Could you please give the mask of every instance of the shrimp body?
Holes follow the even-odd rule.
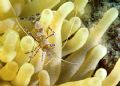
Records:
[[[31,35],[38,44],[36,48],[35,46],[35,49],[30,53],[35,53],[31,55],[33,56],[30,57],[33,57],[37,54],[40,49],[42,50],[42,51],[45,55],[41,55],[44,56],[44,58],[47,53],[48,52],[54,47],[52,46],[56,46],[53,44],[49,43],[48,38],[53,35],[54,35],[54,34],[47,36],[45,31],[44,30],[44,29],[40,24],[38,20],[35,24],[35,27],[33,35],[32,32],[29,32],[27,31],[28,34]],[[43,58],[43,57],[42,56],[42,58]]]

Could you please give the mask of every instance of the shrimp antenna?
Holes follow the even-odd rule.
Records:
[[[16,18],[15,17],[16,22],[18,25],[26,35],[29,35],[23,28],[19,22],[18,19],[19,19],[10,1],[11,8]]]
[[[54,57],[56,57],[62,61],[63,62],[74,65],[78,65],[80,63],[76,63],[65,60],[56,55],[56,54],[56,53],[51,50],[53,52],[49,52],[52,53],[48,55],[51,55],[50,58],[52,56],[53,58],[50,59],[45,65],[49,64],[52,60],[54,60],[54,58],[52,55],[54,55],[56,56]]]
[[[73,28],[74,23],[73,23],[68,34],[67,38],[63,44],[62,48],[64,48],[67,43],[68,40]],[[73,17],[76,17],[78,12],[77,13],[77,9],[75,9],[75,16]],[[74,19],[74,21],[75,21],[75,20]]]

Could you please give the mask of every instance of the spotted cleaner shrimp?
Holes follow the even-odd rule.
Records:
[[[61,61],[66,63],[75,65],[79,63],[75,63],[67,61],[63,59],[56,55],[56,54],[53,50],[54,47],[56,47],[55,44],[53,44],[49,43],[48,38],[52,36],[54,36],[55,32],[53,31],[51,27],[48,27],[48,31],[49,30],[53,33],[47,36],[45,32],[43,27],[41,26],[39,21],[40,19],[40,14],[38,13],[36,13],[37,17],[34,18],[29,21],[33,23],[35,28],[34,31],[35,31],[34,34],[30,33],[32,32],[28,30],[31,28],[26,28],[27,26],[24,27],[20,22],[18,17],[17,16],[15,11],[12,5],[11,6],[11,7],[13,11],[16,16],[15,15],[15,20],[18,25],[18,28],[19,26],[21,30],[27,35],[29,35],[33,37],[34,39],[38,44],[39,45],[30,52],[25,53],[27,54],[31,54],[29,55],[30,59],[36,55],[40,49],[43,51],[42,54],[42,59],[46,57],[47,54],[49,58],[50,57],[51,57],[50,59],[47,63],[46,65],[52,61],[53,59],[52,57],[56,57],[60,59],[61,59]],[[69,32],[67,38],[63,44],[62,49],[66,44],[67,42],[71,32],[73,28],[74,27],[71,27]],[[76,9],[74,12],[75,12],[75,18],[77,14],[77,13]],[[29,16],[28,18],[30,18]]]
[[[74,63],[67,61],[66,61],[57,56],[56,55],[54,51],[53,50],[54,46],[55,48],[55,44],[53,44],[49,43],[48,38],[52,36],[54,36],[55,32],[49,27],[48,26],[48,30],[52,32],[52,34],[48,35],[46,35],[46,34],[43,27],[40,25],[39,21],[37,21],[35,22],[35,26],[34,33],[36,34],[32,34],[29,30],[30,29],[25,29],[26,33],[34,38],[35,41],[39,43],[38,44],[37,47],[30,52],[28,52],[25,54],[33,53],[29,55],[31,55],[30,58],[34,57],[38,52],[41,48],[42,50],[42,59],[45,58],[46,55],[50,57],[53,57],[55,56],[60,59],[64,62],[71,64],[76,64],[78,63]],[[52,59],[48,61],[45,65],[49,64],[53,59],[54,58],[50,58]]]

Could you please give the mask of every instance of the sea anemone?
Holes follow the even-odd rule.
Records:
[[[105,68],[100,68],[96,70],[96,68],[99,62],[107,53],[107,48],[101,42],[103,36],[109,27],[118,16],[118,12],[117,8],[113,7],[106,11],[101,19],[96,23],[93,24],[91,28],[86,26],[83,21],[84,17],[89,17],[89,13],[91,10],[89,7],[85,8],[89,0],[70,0],[72,1],[64,0],[24,0],[1,0],[0,3],[0,43],[0,86],[58,86],[112,86],[116,86],[120,80],[120,58],[117,62],[114,68],[107,77],[107,72]]]

